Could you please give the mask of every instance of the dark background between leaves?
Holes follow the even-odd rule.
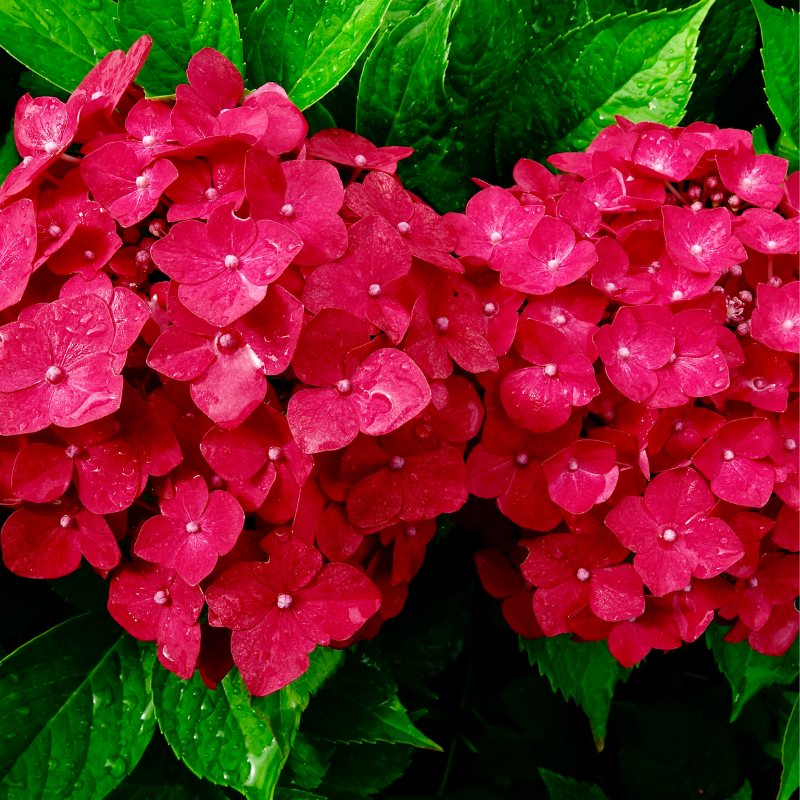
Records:
[[[471,555],[481,544],[480,535],[456,528],[432,547],[420,573],[412,583],[408,602],[401,616],[386,624],[375,645],[388,645],[437,626],[437,658],[448,666],[425,682],[427,694],[412,680],[401,683],[400,698],[410,711],[427,709],[416,725],[443,747],[444,753],[415,750],[408,771],[379,796],[421,798],[437,795],[458,800],[506,800],[548,797],[537,767],[603,786],[611,800],[680,800],[693,797],[731,798],[747,779],[757,800],[775,798],[780,780],[780,735],[791,705],[784,693],[788,687],[774,686],[751,698],[736,721],[730,724],[731,691],[703,640],[668,654],[654,652],[615,691],[604,752],[597,753],[586,716],[574,703],[565,701],[519,650],[517,638],[502,619],[498,605],[481,590]],[[44,582],[19,578],[0,565],[0,658],[59,623],[81,612]],[[713,121],[721,127],[751,129],[763,124],[771,142],[780,132],[764,96],[760,41],[742,71],[718,99]],[[191,786],[203,797],[203,786],[177,761],[158,729],[141,762],[125,784],[125,795],[140,800],[136,785],[148,783]],[[0,133],[9,130],[16,102],[25,90],[19,86],[24,67],[0,50]],[[340,126],[348,125],[347,93],[339,89],[334,114]],[[789,5],[771,0],[770,6]]]

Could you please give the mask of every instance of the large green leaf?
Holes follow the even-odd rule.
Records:
[[[306,711],[303,720],[303,729],[321,738],[336,742],[353,743],[374,743],[381,742],[412,745],[418,747],[440,750],[439,746],[414,726],[396,695],[397,687],[393,680],[373,664],[351,660],[331,678]]]
[[[248,77],[252,86],[271,81],[280,83],[301,110],[320,99],[336,86],[355,64],[380,26],[390,0],[294,0],[290,3],[285,0],[265,0],[262,6],[251,14],[246,32]]]
[[[551,800],[607,800],[606,796],[600,788],[595,785],[588,785],[577,781],[571,778],[559,775],[539,767],[539,772],[547,788]]]
[[[0,732],[0,795],[6,800],[29,800],[71,798],[86,800],[104,797],[133,770],[149,742],[155,727],[150,680],[154,649],[133,639],[105,614],[88,614],[73,618],[22,646],[0,662]]]
[[[272,733],[282,753],[286,756],[291,749],[302,712],[306,710],[311,697],[339,667],[344,657],[344,652],[318,646],[309,657],[310,668],[300,677],[280,690],[264,697],[253,697],[251,705],[255,712],[267,720]]]
[[[751,785],[748,780],[743,785],[729,800],[752,800],[752,789]]]
[[[378,743],[376,744],[338,744],[324,781],[316,791],[328,797],[367,796],[380,792],[404,774],[411,762],[411,747]]]
[[[116,5],[112,0],[0,0],[0,46],[27,67],[63,89],[70,91],[76,88],[88,71],[106,54],[119,46],[113,21]]]
[[[186,82],[185,70],[192,55],[205,47],[210,47],[221,51],[244,74],[243,47],[236,18],[230,0],[120,0],[118,6],[117,30],[120,39],[127,48],[143,34],[149,34],[153,41],[151,53],[137,80],[150,96],[173,94],[177,84]]]
[[[790,138],[796,149],[800,146],[800,74],[797,69],[800,58],[800,14],[788,8],[774,9],[762,0],[752,0],[760,24],[763,44],[762,53],[764,64],[764,76],[768,103],[783,131]]]
[[[781,657],[765,656],[753,650],[747,642],[732,644],[724,641],[725,629],[717,625],[712,625],[706,630],[706,643],[712,651],[718,667],[728,680],[732,690],[732,707],[731,722],[737,718],[745,703],[761,689],[777,683],[787,684],[796,682],[798,677],[798,655],[796,647],[791,648]]]
[[[298,787],[304,790],[315,790],[322,782],[330,766],[331,758],[336,748],[335,744],[317,738],[300,731],[295,738],[287,761],[281,776],[281,783],[294,788]]]
[[[566,699],[574,699],[588,716],[598,750],[603,749],[606,733],[606,726],[615,685],[621,680],[626,681],[632,671],[622,667],[609,651],[606,642],[574,643],[569,634],[559,636],[529,640],[520,637],[520,649],[527,651],[530,663],[538,665],[540,673],[548,678],[554,691],[560,690]]]
[[[449,135],[453,142],[442,161],[431,163],[424,175],[425,197],[443,210],[462,210],[476,189],[471,177],[480,177],[493,183],[496,179],[494,156],[494,129],[506,86],[529,48],[531,34],[516,0],[462,0],[450,29],[450,56],[446,75],[445,88],[453,103],[453,126]]]
[[[404,145],[414,147],[418,152],[403,167],[403,178],[411,185],[417,184],[425,173],[425,160],[430,158],[438,162],[446,152],[449,140],[446,136],[452,117],[452,105],[445,93],[444,78],[448,60],[448,31],[459,0],[434,0],[415,15],[404,20],[381,38],[366,62],[359,85],[356,118],[356,131],[378,145]]]
[[[234,669],[214,691],[209,690],[196,672],[190,681],[185,681],[157,665],[153,677],[153,689],[157,719],[162,732],[177,756],[197,775],[218,784],[229,786],[253,798],[269,800],[276,784],[284,759],[266,723],[250,706],[251,698],[238,671]]]
[[[712,0],[705,1],[684,10],[648,12],[604,18],[568,33],[543,49],[534,51],[520,69],[516,81],[511,84],[497,122],[496,155],[502,173],[508,171],[520,156],[544,158],[550,153],[569,150],[583,150],[602,128],[612,123],[616,113],[637,121],[651,121],[674,125],[681,121],[690,96],[699,28],[711,6]]]
[[[778,800],[791,800],[800,786],[800,741],[798,731],[798,701],[796,701],[786,727],[782,750],[782,757],[783,769]]]

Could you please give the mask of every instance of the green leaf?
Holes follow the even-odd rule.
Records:
[[[303,722],[304,730],[329,741],[351,743],[371,743],[384,742],[398,744],[406,744],[429,749],[442,749],[414,726],[396,695],[397,687],[394,681],[373,664],[351,660],[333,676],[306,711]]]
[[[302,789],[295,789],[282,787],[278,787],[275,792],[274,796],[274,800],[326,800],[326,798]]]
[[[0,0],[0,46],[27,67],[66,91],[74,90],[89,70],[109,52],[119,46],[113,21],[116,4],[111,0]]]
[[[782,130],[775,147],[775,154],[783,158],[786,158],[789,162],[789,173],[797,170],[799,157],[800,152],[786,132]]]
[[[762,51],[765,85],[768,103],[784,133],[789,137],[796,150],[800,145],[800,75],[797,70],[800,59],[800,14],[788,8],[774,9],[762,0],[752,0],[759,20],[763,44]]]
[[[0,149],[0,181],[5,180],[10,171],[20,163],[21,159],[16,147],[13,126],[5,134],[2,146]]]
[[[616,113],[635,121],[653,121],[675,126],[681,120],[690,96],[699,28],[710,8],[712,0],[705,0],[689,8],[675,11],[644,12],[600,19],[567,34],[541,50],[534,51],[518,72],[516,81],[511,84],[497,122],[496,155],[501,174],[508,172],[521,155],[542,159],[554,152],[584,149],[602,128],[612,123]]]
[[[105,612],[108,599],[108,585],[100,576],[96,574],[87,562],[83,561],[80,568],[64,577],[47,581],[51,589],[77,608],[89,611]]]
[[[571,778],[565,777],[549,771],[543,768],[539,768],[539,772],[547,788],[551,800],[607,800],[606,796],[600,788],[595,785],[588,785],[577,781]]]
[[[20,75],[18,83],[19,87],[25,90],[33,97],[40,97],[44,96],[55,97],[59,99],[63,102],[67,101],[69,97],[69,92],[57,86],[31,70],[27,70]]]
[[[139,644],[106,615],[88,614],[73,618],[32,640],[0,662],[0,696],[4,699],[0,715],[0,772],[3,797],[32,799],[70,797],[103,798],[133,770],[151,738],[155,725],[149,676],[155,654],[152,646]]]
[[[530,640],[520,637],[520,650],[526,650],[531,664],[538,664],[540,674],[548,678],[554,691],[560,690],[566,699],[573,699],[588,715],[598,752],[603,749],[606,733],[606,726],[615,685],[621,680],[626,682],[632,670],[623,668],[610,653],[606,642],[574,643],[568,633],[560,636]]]
[[[317,791],[329,797],[339,797],[345,793],[361,796],[368,796],[381,791],[403,775],[410,765],[412,748],[382,743],[376,744],[338,744],[324,782]]]
[[[108,800],[226,800],[226,796],[214,784],[204,783],[196,787],[176,786],[142,785],[130,784],[126,782],[118,787],[112,794],[108,796]]]
[[[772,154],[772,151],[768,144],[766,136],[766,132],[762,124],[752,130],[753,140],[753,145],[754,149],[757,154]]]
[[[798,730],[798,702],[796,700],[785,731],[782,750],[782,759],[783,769],[778,800],[790,800],[800,787],[800,742]]]
[[[752,788],[750,782],[746,780],[742,787],[729,799],[731,800],[752,800]]]
[[[238,18],[239,30],[243,32],[247,31],[250,18],[253,13],[260,5],[260,0],[232,0],[232,5],[234,12]],[[244,32],[241,38],[245,39]]]
[[[300,730],[295,738],[287,761],[281,776],[281,782],[291,786],[296,786],[306,790],[313,790],[317,788],[324,778],[330,766],[330,760],[337,746],[306,734]]]
[[[344,658],[344,652],[318,646],[309,656],[310,668],[297,679],[280,690],[264,697],[252,697],[251,706],[257,714],[267,720],[270,729],[282,753],[287,756],[292,746],[301,714],[308,706],[311,697],[340,666]]]
[[[403,176],[406,183],[411,186],[418,184],[426,173],[425,160],[431,158],[435,163],[446,153],[449,141],[446,135],[450,128],[452,104],[445,94],[444,79],[449,50],[447,39],[451,21],[457,9],[459,0],[434,0],[415,15],[406,19],[382,37],[366,62],[359,87],[356,116],[356,131],[379,146],[400,144],[413,147],[418,150],[409,162],[404,163]]]
[[[136,80],[150,96],[174,94],[176,85],[186,82],[185,70],[192,55],[205,47],[210,47],[221,51],[244,74],[243,47],[236,18],[230,0],[119,0],[117,28],[120,39],[127,48],[142,35],[149,34],[153,41],[151,54]]]
[[[529,48],[530,32],[516,0],[462,0],[450,29],[450,54],[445,83],[445,88],[453,103],[453,127],[449,135],[453,142],[442,161],[432,163],[424,173],[425,197],[443,210],[463,211],[467,201],[477,189],[470,177],[477,176],[493,183],[496,179],[494,156],[494,129],[506,87]]]
[[[281,0],[265,0],[264,4],[251,15],[246,34],[247,44],[248,78],[253,86],[268,81],[276,81],[286,89],[292,101],[302,110],[322,98],[339,83],[355,64],[380,26],[390,0],[294,0],[291,4]]]
[[[717,625],[711,625],[706,632],[706,641],[713,654],[720,671],[724,674],[731,686],[733,699],[731,722],[737,718],[745,703],[761,689],[777,683],[784,684],[795,683],[798,677],[798,654],[796,648],[791,648],[781,657],[765,656],[752,649],[748,642],[730,643],[724,641],[725,629]]]
[[[304,115],[309,126],[309,130],[308,135],[311,136],[318,131],[337,127],[333,116],[321,102],[317,102],[304,111]]]
[[[153,678],[153,686],[156,714],[161,730],[175,753],[197,776],[235,789],[252,798],[269,798],[278,778],[284,759],[266,724],[250,706],[251,699],[237,670],[233,670],[214,691],[208,689],[196,672],[190,681],[184,681],[157,664]]]

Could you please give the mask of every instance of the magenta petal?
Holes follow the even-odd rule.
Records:
[[[650,590],[657,596],[662,596],[670,592],[682,589],[689,584],[691,576],[691,565],[686,556],[674,546],[660,541],[652,549],[645,553],[637,554],[634,559],[634,567]]]
[[[657,542],[658,524],[649,511],[643,498],[629,496],[622,499],[620,503],[611,511],[606,519],[606,524],[626,548],[638,553],[648,552]]]
[[[88,510],[96,514],[110,514],[128,507],[132,504],[138,491],[139,479],[139,465],[135,450],[124,440],[115,438],[89,447],[75,462],[78,493],[81,501]]]
[[[30,444],[21,451],[13,464],[12,487],[14,494],[21,499],[37,503],[48,503],[65,493],[71,482],[73,470],[73,463],[64,450],[42,442]]]
[[[13,513],[6,521],[0,534],[4,564],[15,574],[25,577],[54,579],[72,573],[80,565],[81,551],[74,528],[64,528],[59,524],[60,516],[53,513],[51,505],[50,512],[34,507],[21,509]]]
[[[163,666],[185,680],[190,680],[195,670],[200,650],[201,637],[200,626],[196,624],[188,624],[173,614],[170,614],[166,622],[160,629],[158,639],[158,658]]]
[[[209,337],[185,332],[174,325],[167,328],[156,341],[148,355],[148,365],[169,378],[182,381],[189,380],[197,377],[205,371],[215,358],[215,350]]]
[[[559,380],[546,374],[543,367],[538,366],[508,373],[501,386],[501,396],[504,409],[515,423],[536,433],[541,433],[551,431],[563,424],[569,417],[572,409],[564,388]]]
[[[354,396],[341,394],[337,389],[310,389],[302,390],[294,395],[289,402],[287,417],[294,438],[303,453],[314,453],[339,449],[353,441],[358,433],[360,424],[360,414]]]
[[[601,619],[613,622],[638,616],[644,612],[645,605],[642,580],[631,564],[622,564],[593,571],[590,578],[591,595],[590,604],[592,611]]]
[[[691,564],[692,572],[696,577],[706,579],[720,574],[744,555],[744,546],[728,525],[721,520],[712,518],[692,520],[689,523],[684,542],[684,548],[687,558]]]

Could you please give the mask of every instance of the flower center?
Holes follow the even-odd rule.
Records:
[[[204,191],[204,195],[205,199],[210,202],[213,202],[217,200],[219,196],[219,192],[215,187],[210,187]]]
[[[662,536],[663,540],[670,543],[675,541],[677,537],[677,532],[673,529],[669,528],[663,531]]]
[[[768,385],[767,381],[762,377],[758,377],[753,380],[753,385],[755,389],[760,390],[764,390]]]
[[[558,326],[562,326],[566,324],[567,320],[566,316],[562,313],[555,313],[551,318],[551,323]]]
[[[346,378],[344,378],[337,381],[336,386],[337,391],[341,394],[345,395],[349,393],[352,388],[352,384],[350,380]]]
[[[544,374],[549,377],[554,377],[557,375],[558,369],[556,364],[550,363],[544,366]]]
[[[702,246],[698,244],[693,244],[690,249],[691,253],[695,256],[699,256],[703,252],[703,248]]]
[[[501,233],[497,231],[493,231],[490,236],[490,242],[495,245],[501,242],[503,237]]]
[[[731,461],[736,457],[733,451],[729,449],[725,449],[723,453],[723,460],[727,462]]]
[[[409,538],[413,538],[417,533],[416,529],[413,525],[409,525],[406,529],[405,531],[405,535]]]
[[[145,135],[142,139],[142,144],[146,147],[153,147],[156,143],[156,137],[149,135]]]
[[[679,290],[675,290],[672,295],[671,297],[672,301],[677,301],[682,300],[684,296],[683,292]]]
[[[519,466],[526,466],[529,462],[529,458],[527,454],[523,453],[519,453],[515,459],[515,463]]]
[[[276,461],[280,459],[282,455],[282,448],[275,446],[273,446],[268,449],[268,457],[270,461]]]
[[[766,245],[769,250],[773,250],[777,249],[777,242],[774,240],[769,240],[766,244]]]
[[[47,142],[44,146],[44,151],[49,155],[51,155],[58,151],[59,147],[56,143],[51,141],[52,142]]]
[[[692,591],[692,588],[691,583],[685,586],[682,591],[686,593],[688,593]]]
[[[483,313],[485,317],[490,318],[494,316],[498,313],[499,309],[498,305],[496,303],[489,301],[484,304],[483,309]]]
[[[62,234],[62,229],[57,225],[54,224],[49,227],[48,232],[49,236],[54,239],[59,238]]]
[[[390,470],[397,471],[403,468],[405,462],[403,458],[399,456],[393,456],[390,461],[388,466]]]
[[[628,348],[623,346],[618,349],[617,354],[620,359],[626,359],[630,356],[630,352]]]
[[[169,601],[169,592],[166,590],[159,590],[154,594],[153,599],[154,602],[159,605],[166,605]]]
[[[94,252],[90,250],[85,250],[83,256],[84,256],[84,260],[88,262],[92,262],[93,261],[95,257],[95,253]]]
[[[45,378],[51,385],[58,385],[66,378],[66,374],[63,368],[54,365],[46,369]]]
[[[68,458],[73,459],[77,458],[81,452],[81,448],[75,445],[70,445],[65,449],[65,453]]]
[[[148,176],[144,175],[140,175],[140,176],[136,178],[135,183],[137,189],[144,190],[148,188],[150,184],[150,180]]]
[[[613,282],[607,282],[604,287],[605,291],[610,294],[611,293],[615,291],[617,287],[616,286]]]
[[[365,166],[366,162],[366,159],[364,155],[359,154],[355,156],[354,161],[354,162],[357,166],[361,167]]]
[[[194,534],[200,532],[200,525],[196,522],[192,521],[187,523],[185,527],[187,533]]]
[[[233,334],[229,333],[225,333],[219,337],[218,344],[220,348],[228,349],[232,349],[237,347],[237,342],[236,338]]]
[[[547,266],[550,271],[554,272],[558,270],[560,263],[558,259],[552,259],[547,262]]]
[[[23,167],[27,167],[31,162],[34,158],[31,156],[27,156],[23,158],[22,163]]]
[[[224,263],[226,269],[231,270],[237,269],[239,265],[239,259],[236,255],[226,255]]]
[[[435,327],[442,333],[446,332],[449,327],[449,319],[446,317],[440,317],[435,320]]]
[[[582,567],[577,570],[576,577],[582,582],[587,581],[590,577],[590,572]]]
[[[682,432],[686,427],[686,423],[682,420],[675,420],[672,425],[673,431],[678,432]]]
[[[758,579],[754,577],[751,578],[747,580],[747,585],[751,588],[756,588],[758,585]]]
[[[741,185],[745,188],[749,188],[752,184],[752,179],[748,177],[746,177],[741,180]]]
[[[579,467],[578,461],[572,457],[567,464],[567,470],[571,472],[577,471]]]
[[[797,445],[796,440],[787,438],[784,444],[784,448],[788,451],[794,451]]]
[[[375,298],[381,295],[381,288],[379,284],[371,284],[368,289],[368,297]]]
[[[293,598],[290,594],[282,593],[277,596],[277,607],[281,609],[286,609],[290,608],[293,602]]]
[[[402,221],[397,225],[397,230],[402,234],[407,234],[410,230],[410,226],[408,222]]]
[[[215,474],[211,477],[210,482],[213,487],[218,489],[222,487],[224,483],[223,479],[218,475]]]
[[[136,263],[140,266],[143,267],[149,266],[151,259],[148,251],[142,249],[137,252],[135,258]]]
[[[294,216],[295,211],[292,205],[287,203],[288,204],[284,204],[280,210],[280,213],[283,217],[288,219]]]
[[[787,332],[793,329],[795,324],[793,320],[787,318],[781,325],[782,329]]]

